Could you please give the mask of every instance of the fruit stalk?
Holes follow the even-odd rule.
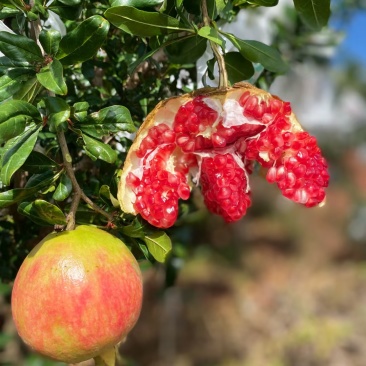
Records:
[[[219,49],[218,45],[214,42],[210,40],[210,46],[213,52],[218,64],[219,70],[219,86],[220,88],[224,88],[228,87],[228,80],[226,68],[224,59],[222,54]],[[211,20],[208,13],[207,4],[206,0],[202,0],[201,7],[202,8],[203,20],[205,26],[211,26]]]

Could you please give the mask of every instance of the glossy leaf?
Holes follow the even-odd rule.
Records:
[[[64,129],[65,122],[70,118],[70,106],[62,99],[58,97],[46,97],[45,100],[46,110],[48,121],[50,128],[51,132],[56,132],[60,128]]]
[[[321,1],[315,0],[294,0],[294,4],[297,11],[306,24],[310,27],[315,30],[319,30],[323,27],[327,25],[330,15],[330,0],[325,0]]]
[[[89,103],[87,102],[76,102],[72,107],[72,114],[75,119],[80,122],[82,122],[86,119],[88,115]]]
[[[42,225],[66,225],[66,218],[61,209],[54,205],[46,201],[38,199],[31,203],[27,202],[21,203],[18,208],[18,212],[26,216],[36,223]]]
[[[0,101],[3,101],[13,96],[17,91],[21,89],[23,83],[33,76],[35,74],[33,70],[18,68],[14,69],[10,69],[4,75],[0,77]]]
[[[94,56],[106,38],[109,28],[109,24],[107,20],[97,14],[84,21],[64,37],[62,39],[59,45],[59,50],[57,54],[57,57],[63,64],[68,65],[88,60]]]
[[[43,87],[38,81],[36,77],[34,77],[23,83],[16,93],[14,93],[13,98],[14,99],[24,100],[24,101],[28,102],[32,102],[34,99],[39,93],[43,88]]]
[[[4,56],[0,57],[0,69],[3,73],[11,68],[22,67],[22,68],[27,67],[31,67],[28,62],[24,61],[25,60],[19,61],[15,61],[10,59],[10,58]]]
[[[179,20],[164,14],[156,12],[149,12],[141,10],[128,6],[120,6],[109,8],[104,14],[107,19],[114,25],[120,29],[134,36],[147,37],[182,31]]]
[[[23,101],[11,100],[1,104],[0,113],[0,144],[1,144],[19,135],[23,132],[25,128],[27,123],[34,121],[40,121],[41,117],[37,109],[32,105]]]
[[[122,6],[128,6],[136,8],[153,8],[163,3],[164,0],[109,0],[110,5],[111,7]]]
[[[206,49],[207,43],[207,39],[202,37],[194,36],[195,37],[187,38],[182,40],[178,37],[177,42],[167,47],[166,46],[166,51],[169,57],[169,60],[173,63],[181,64],[194,62],[203,55]]]
[[[50,63],[41,69],[39,73],[37,73],[37,79],[41,85],[42,85],[48,90],[56,94],[63,95],[67,95],[67,86],[63,74],[63,67],[60,61],[55,59]]]
[[[231,84],[249,79],[254,73],[254,68],[251,62],[246,59],[238,52],[230,52],[226,54],[225,53],[224,58],[229,80]]]
[[[16,203],[20,202],[31,197],[42,189],[52,184],[59,176],[59,174],[54,175],[53,171],[48,171],[44,173],[34,176],[32,176],[33,180],[33,185],[26,186],[25,188],[18,188],[10,190],[4,192],[0,192],[0,208],[4,208]]]
[[[18,90],[20,89],[22,85],[21,81],[17,80],[19,78],[10,77],[6,74],[0,77],[0,102],[6,101],[8,99]],[[21,75],[20,78],[22,77]]]
[[[125,235],[132,238],[144,238],[145,236],[144,230],[144,226],[142,222],[137,218],[135,218],[130,225],[122,226],[121,228],[121,232]]]
[[[59,44],[61,40],[61,35],[58,31],[53,29],[47,30],[43,29],[40,34],[39,36],[39,40],[44,50],[47,55],[55,55],[57,52],[59,48]]]
[[[109,107],[105,108],[91,114],[79,125],[82,131],[93,137],[99,138],[103,136],[107,135],[111,133],[116,133],[122,131],[131,132],[131,133],[136,131],[136,127],[134,126],[129,110],[125,107],[116,105]]]
[[[68,6],[74,6],[78,5],[82,3],[82,0],[58,0],[62,3]]]
[[[62,18],[68,19],[70,20],[74,20],[80,17],[83,8],[81,4],[77,6],[72,6],[66,5],[59,0],[54,0],[48,8],[50,10],[54,12],[60,16]]]
[[[169,237],[165,232],[161,231],[157,231],[148,235],[146,235],[143,239],[147,246],[152,256],[159,262],[164,263],[168,254],[172,250],[172,245],[171,241]]]
[[[248,40],[242,40],[229,33],[223,33],[225,37],[229,39],[238,50],[241,54],[245,58],[252,62],[262,64],[264,68],[270,71],[275,72],[281,74],[287,71],[288,65],[282,60],[281,56],[278,51],[274,48],[264,44],[258,41]]]
[[[113,163],[116,161],[117,157],[117,153],[107,144],[103,142],[90,137],[88,135],[84,134],[82,136],[85,145],[84,147],[87,153],[93,160],[100,159],[107,162],[108,163]]]
[[[0,4],[0,5],[5,6],[11,8],[24,8],[24,4],[22,0],[2,0]]]
[[[113,207],[120,207],[119,201],[113,196],[110,190],[110,187],[106,185],[102,185],[99,191],[99,195],[101,199],[102,199],[108,204],[112,203]]]
[[[208,26],[203,26],[205,27],[200,28],[198,32],[198,35],[218,44],[220,47],[224,47],[224,42],[223,40],[218,33],[216,29]]]
[[[4,154],[2,155],[1,162],[0,180],[2,181],[5,186],[8,186],[13,175],[24,163],[32,151],[37,140],[38,134],[41,127],[32,127],[7,142],[4,147]]]
[[[32,151],[25,162],[22,167],[22,169],[31,173],[40,173],[56,169],[59,165],[53,160],[47,156],[37,151]]]
[[[42,53],[36,42],[29,38],[24,36],[13,34],[8,32],[0,31],[0,50],[4,55],[10,59],[15,62],[24,62],[25,61],[29,63],[42,62],[43,58]]]
[[[70,179],[66,173],[64,173],[61,177],[60,181],[53,195],[53,199],[57,201],[64,201],[71,194],[72,190],[72,183]]]

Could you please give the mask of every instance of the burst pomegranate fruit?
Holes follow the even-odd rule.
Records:
[[[105,231],[89,226],[79,226],[75,230],[50,234],[33,249],[23,263],[15,279],[12,295],[12,312],[16,327],[23,341],[36,351],[50,358],[68,363],[76,363],[100,355],[121,341],[133,327],[139,316],[142,300],[142,280],[138,263],[123,242]]]
[[[303,131],[288,103],[247,83],[239,83],[228,89],[202,89],[195,92],[163,101],[148,115],[128,153],[122,172],[118,192],[118,197],[122,210],[128,213],[139,214],[151,224],[158,227],[167,228],[173,225],[178,216],[178,199],[188,199],[193,185],[200,185],[207,208],[212,212],[220,215],[228,222],[236,221],[242,217],[251,203],[250,196],[249,175],[255,162],[268,169],[266,179],[271,183],[276,183],[285,197],[309,207],[323,204],[325,200],[325,189],[329,181],[327,165],[314,137]]]

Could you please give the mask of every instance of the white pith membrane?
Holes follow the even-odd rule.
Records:
[[[325,195],[323,187],[327,186],[329,178],[324,160],[314,138],[302,130],[290,108],[289,104],[247,83],[240,83],[228,89],[207,89],[196,91],[195,93],[169,99],[158,104],[154,110],[148,115],[128,153],[119,183],[118,198],[123,211],[134,214],[139,213],[153,225],[164,228],[172,226],[178,214],[178,199],[187,199],[192,185],[201,185],[208,209],[224,217],[226,221],[235,221],[245,214],[246,209],[250,204],[250,194],[248,166],[255,160],[268,169],[267,180],[271,183],[277,183],[284,196],[309,207],[324,203]],[[235,200],[241,201],[240,214],[235,213]],[[227,161],[228,166],[219,167],[221,161]],[[202,185],[202,167],[209,170],[204,172]],[[233,182],[238,182],[240,193]]]

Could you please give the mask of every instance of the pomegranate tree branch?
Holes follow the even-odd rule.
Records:
[[[210,46],[213,52],[218,64],[219,70],[219,87],[222,88],[227,88],[228,86],[228,79],[226,67],[224,58],[221,52],[220,51],[219,46],[214,42],[210,40]],[[211,20],[208,13],[207,3],[206,0],[202,0],[201,5],[204,25],[207,26],[211,26]]]
[[[83,191],[79,185],[75,176],[74,171],[72,165],[72,158],[69,152],[64,132],[62,131],[58,131],[57,134],[58,141],[60,146],[63,158],[64,166],[67,174],[71,181],[74,192],[71,205],[70,210],[67,216],[67,223],[66,230],[73,230],[75,227],[75,218],[77,209],[81,199],[89,205],[93,210],[106,217],[109,221],[113,221],[113,216],[96,205]]]

